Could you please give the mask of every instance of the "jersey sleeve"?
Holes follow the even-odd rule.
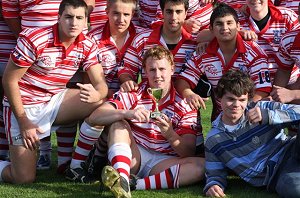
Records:
[[[198,125],[197,118],[197,112],[195,109],[194,111],[190,111],[185,113],[181,119],[178,124],[178,128],[176,129],[176,133],[180,135],[186,134],[190,134],[197,135],[198,131],[201,131],[201,127],[199,123]]]
[[[119,109],[130,110],[137,101],[137,97],[136,92],[121,92],[119,91],[115,93],[112,98],[111,98],[106,102],[108,102],[114,105],[116,109]]]
[[[202,74],[200,67],[201,67],[201,56],[194,52],[192,56],[183,66],[178,77],[179,78],[184,80],[188,82],[192,90],[193,89],[194,89],[198,83],[199,79]]]
[[[86,42],[84,44],[84,51],[85,55],[84,56],[85,58],[83,59],[82,66],[83,71],[86,71],[90,69],[91,67],[100,63],[100,61],[98,57],[99,50],[96,44],[90,40],[86,40]]]
[[[278,53],[275,54],[275,58],[279,68],[285,70],[292,70],[295,63],[295,60],[289,55],[290,49],[292,46],[294,42],[294,38],[296,37],[290,37],[286,35],[286,36],[283,37],[280,43],[280,44],[279,48]]]
[[[2,14],[4,18],[18,18],[20,17],[19,13],[20,13],[19,3],[18,0],[2,0]]]
[[[251,65],[250,70],[250,76],[254,83],[256,88],[256,91],[261,91],[269,93],[271,91],[272,87],[271,83],[270,76],[268,61],[267,55],[264,52],[257,44],[253,42],[253,48],[256,56],[250,64]]]
[[[26,33],[31,31],[28,29],[22,32],[21,32],[17,41],[17,44],[11,55],[11,58],[15,64],[21,67],[29,67],[33,64],[37,57],[37,48],[30,39],[30,34],[28,34]]]

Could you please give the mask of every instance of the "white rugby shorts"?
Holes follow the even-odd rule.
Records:
[[[41,139],[50,135],[52,125],[55,120],[64,97],[67,89],[53,96],[49,102],[35,105],[25,106],[24,105],[24,109],[29,120],[30,120],[40,128],[45,133],[38,134],[38,137]],[[23,140],[18,123],[12,111],[11,107],[5,105],[3,108],[5,128],[8,140],[10,145],[24,145]]]

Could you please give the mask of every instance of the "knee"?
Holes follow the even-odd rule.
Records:
[[[12,182],[16,184],[29,184],[34,182],[36,178],[36,170],[28,171],[22,171],[24,170],[18,171],[12,170],[11,173],[12,178]]]
[[[114,123],[110,125],[109,130],[108,136],[113,135],[115,133],[122,134],[122,131],[124,134],[124,132],[128,133],[129,130],[130,132],[130,127],[128,123],[126,121],[122,120],[120,121],[114,122]]]
[[[205,162],[204,158],[198,157],[194,157],[196,158],[193,158],[192,166],[193,166],[192,170],[196,171],[194,173],[196,177],[197,175],[198,180],[200,181],[204,178],[205,172]]]
[[[28,175],[28,173],[25,177],[24,175],[22,176],[14,177],[13,179],[13,183],[18,184],[29,184],[34,182],[36,178],[36,176],[34,175]]]
[[[276,187],[276,191],[279,195],[281,197],[292,198],[296,198],[300,197],[300,174],[293,173],[289,173],[279,177]]]

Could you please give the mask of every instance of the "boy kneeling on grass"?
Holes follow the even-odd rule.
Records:
[[[300,197],[300,140],[298,136],[293,138],[286,136],[283,129],[292,124],[298,124],[300,120],[300,105],[284,104],[272,101],[260,101],[256,103],[248,103],[253,95],[253,83],[248,75],[240,71],[236,71],[230,70],[222,77],[218,83],[216,92],[221,101],[221,106],[223,111],[212,124],[212,128],[208,135],[205,143],[206,171],[207,181],[204,190],[207,196],[221,197],[225,197],[224,191],[227,185],[226,179],[227,175],[227,169],[231,169],[244,180],[254,186],[266,186],[269,191],[275,190],[281,197]]]

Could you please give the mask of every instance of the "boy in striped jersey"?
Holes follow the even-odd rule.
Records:
[[[171,76],[174,72],[174,63],[172,54],[162,46],[157,46],[150,49],[146,52],[143,60],[143,64],[148,80],[141,84],[136,92],[117,92],[112,99],[102,105],[89,116],[89,120],[92,125],[109,126],[108,139],[108,156],[111,166],[104,167],[102,174],[102,183],[109,188],[116,197],[131,197],[129,187],[129,173],[136,174],[139,179],[134,179],[135,183],[131,189],[135,189],[139,190],[148,189],[176,188],[202,180],[204,172],[203,165],[204,158],[199,157],[195,157],[196,143],[197,136],[202,136],[200,125],[197,122],[197,111],[190,108],[176,91],[173,86],[171,80]],[[158,108],[162,113],[161,117],[154,118],[150,118],[150,112],[155,109],[155,99],[149,93],[149,88],[162,88],[162,97],[158,102]],[[193,174],[189,174],[190,170],[194,170]]]
[[[233,171],[245,181],[254,186],[260,187],[264,186],[271,191],[276,191],[282,197],[300,197],[299,181],[300,173],[300,137],[294,138],[286,136],[283,129],[287,126],[300,123],[300,106],[280,103],[272,101],[263,101],[248,103],[253,96],[253,89],[254,85],[249,75],[237,70],[230,70],[219,80],[216,93],[221,100],[221,104],[223,111],[212,124],[212,129],[208,134],[205,143],[205,157],[206,174],[207,178],[204,190],[207,196],[214,197],[225,197],[224,192],[227,186],[227,173],[228,169]]]
[[[82,33],[82,31],[86,25],[88,9],[87,4],[82,0],[64,0],[60,3],[58,24],[43,28],[27,29],[20,34],[17,45],[11,56],[4,73],[3,82],[3,86],[5,91],[4,106],[4,114],[6,130],[10,144],[10,158],[11,162],[4,161],[0,161],[0,170],[1,180],[13,183],[30,183],[35,180],[36,172],[36,150],[38,147],[40,139],[50,135],[51,125],[55,124],[58,125],[67,124],[85,118],[96,108],[102,103],[102,99],[106,97],[107,93],[107,87],[101,66],[97,58],[97,48],[96,44]],[[92,84],[77,84],[81,89],[66,89],[66,84],[79,68],[81,68],[86,71],[91,80]],[[94,131],[93,135],[99,137],[99,132],[95,130],[90,129]]]
[[[29,28],[45,27],[56,24],[58,19],[58,15],[59,7],[61,0],[38,0],[34,1],[30,0],[2,0],[3,6],[3,16],[6,22],[10,29],[15,35],[17,37],[22,30]],[[57,157],[58,165],[57,172],[62,174],[69,163],[72,157],[73,147],[77,130],[77,123],[69,125],[60,127],[56,130],[58,149],[57,147],[58,159]],[[40,143],[40,147],[39,152],[40,155],[37,164],[37,169],[50,169],[51,161],[51,145],[50,136],[42,139]],[[67,85],[69,87],[76,82],[80,81],[79,75],[75,75],[70,81]],[[89,12],[93,9],[94,0],[85,0],[88,6]],[[0,143],[3,139],[0,132]],[[2,152],[1,146],[0,148],[0,152]]]
[[[267,56],[261,48],[255,43],[251,41],[244,41],[238,32],[239,30],[239,25],[237,13],[233,8],[221,2],[214,10],[211,16],[210,23],[210,29],[211,33],[215,38],[209,44],[204,53],[199,55],[194,53],[191,60],[187,61],[186,65],[180,74],[175,86],[177,90],[187,101],[193,109],[205,108],[204,99],[195,93],[194,89],[202,76],[206,76],[209,82],[215,90],[216,86],[220,78],[230,69],[234,69],[241,70],[249,74],[255,83],[256,87],[256,91],[254,99],[257,101],[264,97],[266,97],[271,90],[271,86],[267,61]],[[215,92],[213,90],[213,104],[212,121],[217,117],[221,110],[219,99],[215,97]]]
[[[162,24],[158,24],[153,30],[147,30],[136,35],[132,43],[129,47],[124,57],[124,68],[119,71],[118,74],[121,84],[121,91],[129,91],[136,90],[137,86],[137,78],[140,71],[142,74],[142,80],[145,80],[146,78],[143,68],[141,66],[143,55],[147,49],[151,48],[155,46],[159,45],[163,46],[171,51],[174,57],[175,65],[175,70],[173,76],[174,79],[178,74],[186,60],[190,59],[192,53],[195,49],[196,45],[195,41],[192,40],[192,35],[185,30],[182,26],[185,20],[187,13],[189,2],[188,0],[162,0],[160,5],[162,9],[164,17],[164,20]]]
[[[128,47],[131,43],[135,35],[142,30],[142,28],[138,28],[131,22],[136,6],[136,0],[108,0],[106,12],[107,12],[108,19],[104,25],[96,27],[89,32],[88,35],[98,46],[98,57],[101,62],[108,87],[108,97],[111,97],[121,87],[117,75],[118,70],[123,67],[123,57]],[[70,169],[66,171],[67,178],[81,182],[80,177],[92,176],[96,176],[96,180],[100,178],[101,171],[106,161],[107,146],[106,143],[106,134],[104,131],[96,145],[96,149],[89,154],[90,149],[87,148],[92,146],[95,142],[92,142],[85,140],[85,143],[77,144],[77,146],[70,165]],[[82,171],[81,163],[84,162],[88,155],[89,157],[85,166],[92,175],[87,174]],[[80,134],[84,136],[85,131],[80,130]],[[72,175],[77,175],[77,177],[72,177]]]
[[[298,77],[297,81],[294,84],[288,85],[289,79],[290,81],[292,71],[294,66],[300,67],[300,62],[299,64],[300,56],[300,29],[292,31],[285,34],[281,39],[278,53],[276,53],[276,62],[278,62],[278,69],[275,76],[273,89],[270,94],[273,100],[284,103],[295,103],[300,104],[300,89],[299,82],[300,78]],[[300,3],[298,9],[300,12]]]

